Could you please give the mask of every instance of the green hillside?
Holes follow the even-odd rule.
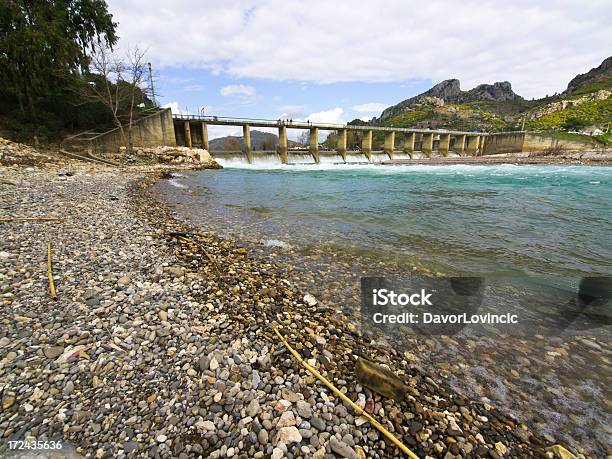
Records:
[[[475,130],[491,132],[496,132],[521,128],[523,117],[525,117],[525,129],[534,130],[577,130],[590,126],[601,126],[605,128],[612,120],[612,96],[604,100],[596,100],[583,102],[579,105],[575,105],[534,118],[530,118],[530,110],[546,107],[549,101],[556,101],[573,100],[582,95],[591,94],[584,89],[569,97],[563,98],[548,98],[546,104],[539,101],[522,101],[522,103],[512,102],[478,101],[461,104],[451,104],[438,107],[427,105],[408,110],[383,120],[379,124],[383,126],[412,128],[441,128],[470,131]],[[602,90],[603,83],[592,86],[597,90]]]
[[[405,100],[384,110],[379,118],[374,118],[370,124],[393,127],[495,132],[523,129],[552,132],[582,131],[586,128],[598,128],[607,133],[612,123],[612,97],[604,91],[612,91],[612,58],[607,58],[597,67],[572,79],[563,93],[535,100],[526,100],[513,92],[509,82],[499,82],[492,85],[481,85],[469,91],[460,90],[458,79],[445,80],[423,93]],[[608,137],[604,136],[599,141],[606,142]]]
[[[428,128],[434,129],[443,128],[456,130],[469,131],[475,130],[482,131],[497,131],[509,129],[512,125],[496,114],[486,110],[480,109],[477,105],[469,104],[452,104],[441,107],[425,106],[421,107],[395,115],[382,121],[380,124],[384,126],[395,127],[405,127]]]
[[[608,99],[591,101],[585,102],[579,105],[569,107],[563,110],[554,112],[534,119],[528,119],[525,123],[525,128],[533,130],[575,130],[594,125],[609,125],[612,120],[612,99],[610,96]]]
[[[612,76],[601,81],[595,83],[587,84],[581,87],[572,93],[573,96],[577,96],[595,92],[601,90],[612,90]]]

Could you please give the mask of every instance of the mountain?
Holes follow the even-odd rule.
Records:
[[[492,85],[488,84],[482,84],[468,91],[462,91],[460,88],[460,83],[458,79],[449,79],[437,84],[427,91],[414,97],[405,100],[395,105],[384,110],[379,119],[380,121],[398,114],[409,109],[421,106],[424,104],[431,104],[441,106],[445,104],[461,104],[476,101],[508,101],[523,100],[523,98],[513,92],[510,82],[497,82]]]
[[[250,131],[251,143],[251,148],[254,150],[275,150],[278,143],[278,136],[272,133],[255,130]],[[213,139],[209,141],[209,146],[211,150],[242,150],[244,147],[244,140],[243,136],[226,136],[219,138]],[[299,145],[297,143],[290,140],[288,140],[288,146],[290,147]]]
[[[384,110],[378,118],[373,118],[367,124],[383,126],[494,132],[523,129],[546,131],[579,131],[588,127],[591,131],[596,128],[605,131],[612,126],[612,57],[608,57],[597,67],[572,79],[563,93],[532,100],[526,100],[514,92],[510,83],[506,81],[479,85],[472,89],[465,91],[461,90],[459,80],[455,79],[444,80],[421,94],[404,100]]]
[[[575,94],[589,92],[593,92],[599,89],[612,89],[612,56],[606,59],[597,67],[584,74],[579,74],[570,81],[567,88],[563,93],[564,96]]]

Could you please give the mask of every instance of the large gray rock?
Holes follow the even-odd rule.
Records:
[[[352,459],[359,459],[357,452],[351,447],[347,444],[339,440],[334,437],[331,437],[329,442],[331,450],[338,455],[343,458]]]

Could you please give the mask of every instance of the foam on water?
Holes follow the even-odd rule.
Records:
[[[169,184],[177,188],[185,189],[189,188],[187,186],[183,184],[176,180],[172,179],[168,181]]]
[[[289,164],[282,164],[277,157],[256,157],[251,165],[243,158],[227,158],[221,157],[215,159],[225,168],[297,172],[304,171],[365,171],[376,174],[403,174],[418,173],[453,174],[469,176],[477,176],[481,174],[500,177],[507,176],[517,180],[524,180],[530,177],[542,175],[542,181],[553,175],[563,177],[564,173],[570,172],[572,176],[581,175],[589,176],[592,172],[602,170],[602,166],[566,165],[531,165],[527,166],[514,164],[414,164],[386,165],[380,164],[380,160],[388,160],[387,155],[372,155],[372,162],[368,163],[366,158],[360,155],[348,155],[346,164],[342,161],[342,157],[338,155],[333,155],[322,156],[319,164],[314,163],[310,154],[299,155],[289,154]],[[599,184],[602,182],[590,180],[589,184]]]

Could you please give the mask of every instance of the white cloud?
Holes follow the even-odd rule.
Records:
[[[181,114],[188,115],[191,113],[190,112],[185,106],[182,110],[179,106],[179,103],[175,101],[163,105],[162,108],[171,108],[172,113],[175,114]]]
[[[371,102],[373,103],[367,103],[353,106],[352,109],[353,110],[360,113],[377,113],[381,112],[389,106],[388,104],[378,103]]]
[[[497,1],[465,0],[459,3],[454,0],[427,2],[388,0],[383,5],[369,0],[339,1],[311,0],[306,8],[297,8],[294,3],[283,0],[262,0],[256,3],[233,0],[182,0],[169,4],[164,0],[109,0],[110,9],[119,25],[120,46],[138,44],[149,49],[149,58],[158,69],[167,66],[199,67],[236,78],[258,78],[322,83],[343,81],[394,82],[401,84],[417,79],[431,79],[436,82],[449,78],[460,78],[464,90],[481,83],[509,80],[517,92],[527,97],[538,96],[563,90],[572,77],[597,65],[610,54],[612,11],[609,0],[574,1],[564,0],[535,2],[531,0]]]
[[[215,139],[220,137],[233,136],[241,137],[243,133],[242,132],[242,128],[239,126],[227,126],[209,125],[208,130],[209,140]]]
[[[209,140],[222,137],[231,136],[242,137],[243,135],[242,126],[232,126],[212,125],[208,125],[208,130]],[[278,135],[278,128],[252,127],[251,132],[255,130],[259,131],[272,133]]]
[[[205,88],[205,86],[200,84],[192,84],[185,86],[183,89],[188,92],[202,92]]]
[[[236,85],[228,85],[221,88],[220,93],[223,96],[251,97],[255,95],[255,89],[251,86],[240,84]]]
[[[371,116],[368,116],[364,117],[360,117],[359,119],[364,122],[366,122],[370,121],[373,117]]]
[[[329,110],[312,113],[305,118],[305,120],[316,123],[341,124],[345,124],[344,115],[344,111],[341,107],[337,107]]]
[[[298,119],[304,116],[304,111],[305,107],[300,105],[285,105],[280,107],[280,110],[283,112],[278,118],[282,119],[287,118],[294,119]]]

